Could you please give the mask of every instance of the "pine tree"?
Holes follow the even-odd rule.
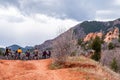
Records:
[[[113,69],[116,73],[118,69],[118,67],[117,62],[115,57],[112,61],[110,67],[111,65],[111,69]]]
[[[93,41],[92,45],[91,45],[93,50],[95,50],[94,56],[93,54],[91,58],[97,61],[99,61],[101,57],[100,55],[101,51],[101,41],[99,37],[97,36]]]

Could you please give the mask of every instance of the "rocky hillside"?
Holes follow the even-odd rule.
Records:
[[[103,34],[97,32],[103,32],[101,33],[106,34],[108,31],[113,30],[114,26],[117,26],[120,30],[120,19],[115,19],[117,20],[104,22],[96,21],[85,21],[73,27],[67,31],[63,33],[54,39],[45,41],[43,44],[38,45],[34,46],[41,50],[48,49],[48,50],[53,48],[53,44],[58,41],[63,37],[67,37],[71,35],[73,36],[71,37],[77,39],[75,40],[82,38],[83,38],[87,35],[86,34],[90,33],[90,35],[95,35],[93,36],[99,35],[100,36]],[[106,41],[108,41],[107,37],[105,40]],[[87,40],[86,38],[85,40]],[[93,34],[94,33],[96,34]]]

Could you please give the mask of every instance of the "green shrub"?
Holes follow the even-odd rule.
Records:
[[[57,63],[53,62],[55,63],[51,63],[49,66],[49,69],[53,70],[62,68],[63,66],[61,64]]]
[[[82,39],[78,39],[78,45],[81,45],[83,41]]]
[[[0,55],[3,55],[2,49],[0,49]]]
[[[112,61],[110,66],[113,71],[117,72],[118,68],[118,65],[116,60],[115,57]]]
[[[72,52],[70,56],[76,56],[76,51],[75,51],[73,52]]]
[[[96,53],[95,51],[94,55],[91,56],[91,60],[92,59],[96,61],[99,61],[101,57],[100,53]]]
[[[114,44],[113,43],[109,43],[108,48],[110,50],[115,48]]]
[[[97,61],[99,61],[101,57],[100,52],[101,54],[101,41],[99,37],[96,37],[93,41],[91,45],[92,49],[96,51],[95,52],[91,57],[93,59]]]

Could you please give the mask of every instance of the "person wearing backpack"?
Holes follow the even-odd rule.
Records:
[[[9,52],[9,48],[7,46],[5,52],[4,56],[8,57],[7,58],[8,60]]]
[[[14,54],[15,54],[15,58],[13,59],[18,59],[18,54],[17,49]]]
[[[34,53],[33,59],[39,59],[39,55],[38,57],[39,53],[39,51],[36,47],[33,53]]]
[[[30,50],[28,49],[25,53],[28,60],[30,60]]]
[[[47,53],[48,52],[44,51],[43,52],[42,58],[45,59],[46,59]]]
[[[17,51],[18,55],[18,59],[20,59],[20,56],[22,52],[22,49],[20,48],[19,47]]]
[[[47,55],[49,59],[51,56],[51,51],[49,50]]]

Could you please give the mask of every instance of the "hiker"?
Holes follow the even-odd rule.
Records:
[[[13,57],[12,52],[12,51],[9,47],[9,54],[12,60]]]
[[[8,49],[10,50],[9,54],[10,52],[11,59],[14,59],[15,55],[15,50]]]
[[[5,52],[4,56],[8,56],[7,57],[8,60],[9,52],[9,48],[7,46]]]
[[[28,49],[25,53],[28,60],[30,60],[30,50]]]
[[[33,53],[34,53],[33,59],[38,59],[38,55],[39,51],[36,47]]]
[[[18,59],[18,54],[17,49],[14,54],[15,54],[15,59]]]
[[[48,58],[52,57],[51,56],[51,51],[49,50],[47,54]]]
[[[22,49],[20,47],[17,51],[18,55],[18,59],[20,59],[20,56],[22,52]]]
[[[47,52],[45,51],[43,51],[43,53],[42,58],[45,59],[46,59]]]

